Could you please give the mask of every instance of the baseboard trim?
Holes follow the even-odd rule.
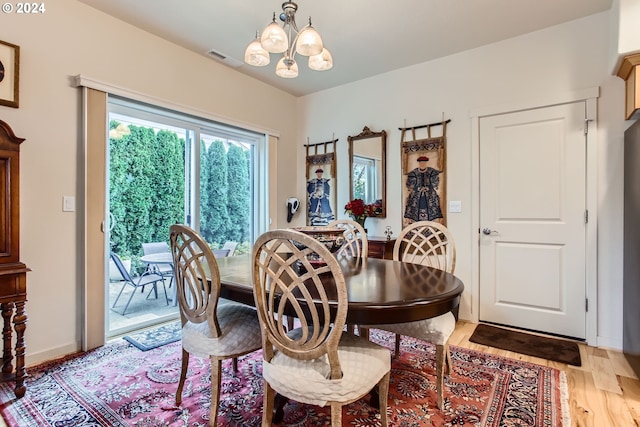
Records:
[[[81,344],[78,340],[78,342],[72,343],[62,346],[53,348],[43,351],[35,353],[27,353],[25,360],[25,364],[27,368],[41,363],[55,359],[71,354],[79,352],[81,349]]]

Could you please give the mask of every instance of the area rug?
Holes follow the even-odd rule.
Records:
[[[27,392],[24,398],[16,400],[10,383],[0,383],[0,412],[10,427],[97,426],[134,426],[138,427],[183,426],[207,426],[210,403],[210,372],[208,359],[191,358],[182,405],[176,408],[174,401],[180,369],[181,343],[173,343],[144,352],[119,339],[94,351],[28,369]],[[401,355],[393,360],[387,411],[390,426],[523,426],[550,427],[569,426],[566,378],[563,371],[452,346],[452,370],[445,380],[445,400],[442,411],[437,409],[435,379],[435,347],[430,344],[403,337]],[[230,361],[224,361],[218,426],[260,426],[261,420],[263,384],[261,374],[261,355],[259,351],[239,359],[239,371],[234,375]],[[285,405],[282,426],[313,426],[330,425],[330,409],[291,402]],[[364,398],[343,408],[343,425],[366,427],[379,425],[379,411],[369,405],[369,398]],[[394,335],[372,330],[372,339],[393,350]]]
[[[555,361],[572,365],[581,366],[581,359],[578,345],[575,342],[562,339],[558,339],[519,332],[484,324],[478,324],[469,341],[476,343],[523,354]]]
[[[171,322],[152,329],[137,332],[123,337],[123,339],[132,344],[142,351],[146,351],[171,343],[181,340],[181,326],[180,322]]]

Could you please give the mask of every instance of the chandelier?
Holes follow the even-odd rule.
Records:
[[[283,57],[278,62],[276,68],[276,74],[283,78],[294,78],[298,76],[298,65],[295,59],[295,53],[309,57],[308,64],[310,69],[319,71],[330,70],[333,66],[332,54],[324,47],[320,34],[312,27],[310,16],[309,23],[302,30],[298,30],[295,20],[295,14],[298,8],[297,4],[291,1],[287,1],[282,4],[283,11],[280,15],[280,20],[284,22],[281,28],[277,23],[275,11],[272,23],[267,26],[261,36],[256,32],[256,38],[246,48],[244,60],[248,64],[259,67],[268,65],[270,61],[270,53],[283,53]]]

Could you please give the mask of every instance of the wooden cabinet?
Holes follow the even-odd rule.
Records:
[[[385,237],[377,237],[373,236],[368,238],[368,256],[372,258],[389,259],[393,259],[393,247],[395,243],[396,239],[391,239],[389,240]]]
[[[625,119],[629,120],[633,119],[637,119],[640,115],[640,53],[625,56],[617,73],[618,76],[625,81]]]
[[[30,270],[20,261],[19,246],[19,156],[20,144],[25,140],[15,136],[9,125],[0,120],[0,310],[3,320],[2,334],[3,338],[2,370],[1,379],[5,381],[15,381],[15,393],[17,397],[23,397],[26,391],[24,381],[26,374],[24,360],[26,349],[24,338],[24,333],[27,321],[25,306],[27,298],[26,283],[26,273]],[[13,367],[13,360],[14,356],[12,348],[13,336],[15,330],[15,373]]]

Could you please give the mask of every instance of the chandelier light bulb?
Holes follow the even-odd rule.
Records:
[[[248,45],[245,51],[244,60],[248,64],[259,67],[268,65],[270,62],[270,58],[269,53],[263,48],[259,38],[258,34],[256,34],[256,38]]]
[[[261,36],[261,43],[263,48],[270,53],[280,53],[285,52],[288,48],[289,41],[284,29],[277,24],[275,20],[275,14],[274,12],[273,22],[266,27]]]
[[[323,43],[320,35],[310,24],[301,30],[298,36],[296,44],[296,52],[302,55],[307,56],[311,56],[316,55],[321,53],[323,49]]]
[[[281,58],[276,67],[276,75],[283,78],[294,78],[298,76],[298,66],[294,59]]]
[[[331,53],[324,47],[320,54],[311,56],[309,58],[308,64],[310,69],[318,71],[325,71],[331,69],[333,66],[333,62]]]

